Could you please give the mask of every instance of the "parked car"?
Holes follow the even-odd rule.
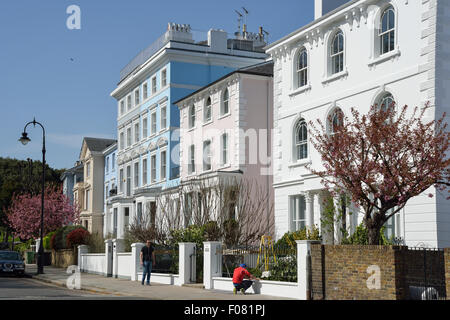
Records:
[[[19,253],[14,251],[0,251],[0,274],[7,274],[24,275],[25,271],[25,264],[23,259]]]

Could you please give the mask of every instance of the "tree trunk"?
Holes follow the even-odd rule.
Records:
[[[367,226],[368,236],[368,244],[371,245],[379,245],[380,237],[380,232],[381,226],[377,225],[369,225],[371,226]]]

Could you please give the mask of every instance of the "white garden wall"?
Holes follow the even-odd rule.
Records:
[[[281,297],[297,299],[299,298],[299,288],[297,282],[286,282],[274,281],[262,280],[260,281],[255,281],[252,286],[245,292],[247,293],[260,294]],[[232,291],[234,287],[232,282],[232,278],[214,277],[212,279],[212,289],[217,290]]]
[[[131,276],[133,271],[134,265],[131,252],[129,253],[117,253],[117,272],[116,276],[119,278],[130,278],[131,280]]]
[[[105,254],[81,254],[81,263],[79,264],[81,271],[81,272],[85,272],[103,275],[106,275]]]

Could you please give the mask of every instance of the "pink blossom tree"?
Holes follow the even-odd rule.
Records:
[[[6,213],[8,222],[10,226],[14,231],[15,235],[23,239],[38,238],[40,233],[41,205],[41,194],[14,194],[12,200],[11,204]],[[62,193],[62,187],[47,186],[45,190],[44,197],[44,235],[49,232],[53,231],[62,226],[72,223],[78,223],[80,211],[78,207],[72,204],[69,198]]]
[[[342,115],[338,125],[332,134],[327,133],[326,126],[318,119],[318,128],[310,121],[312,143],[321,156],[324,170],[310,170],[322,178],[322,182],[333,195],[343,189],[349,194],[353,202],[364,210],[364,223],[368,231],[369,244],[378,244],[380,230],[387,220],[402,209],[410,199],[421,194],[434,185],[440,193],[449,186],[449,172],[450,160],[448,156],[450,135],[444,115],[440,120],[424,123],[423,118],[428,105],[419,112],[417,106],[407,118],[407,105],[397,112],[393,106],[384,109],[373,106],[367,115],[362,115],[352,107],[352,121]]]

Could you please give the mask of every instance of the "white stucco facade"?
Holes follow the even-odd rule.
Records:
[[[320,168],[322,160],[307,137],[307,155],[297,160],[294,132],[296,124],[303,118],[306,123],[320,119],[324,124],[337,107],[351,119],[350,108],[355,107],[362,113],[367,113],[371,105],[381,103],[381,99],[390,94],[398,106],[420,107],[429,102],[432,107],[427,114],[427,120],[439,119],[445,111],[449,113],[450,107],[446,104],[450,79],[449,60],[450,1],[424,0],[411,1],[403,0],[353,0],[321,17],[267,47],[267,51],[274,61],[274,121],[273,158],[276,238],[280,238],[285,232],[295,230],[296,225],[291,217],[297,200],[302,202],[301,224],[308,226],[319,225],[322,211],[323,187],[318,177],[311,174],[304,165],[309,164],[314,168]],[[423,244],[433,247],[450,247],[450,206],[448,201],[432,187],[427,192],[409,201],[405,208],[394,217],[391,232],[411,246]],[[395,24],[389,30],[395,40],[388,43],[384,54],[379,32],[383,14],[390,9],[395,15]],[[342,50],[336,50],[343,62],[333,71],[332,42],[340,31],[342,35]],[[299,81],[298,58],[303,49],[307,53],[306,81]],[[353,214],[346,219],[348,228],[351,232],[362,220],[362,214],[350,207]],[[433,194],[432,198],[428,197],[429,192]]]

